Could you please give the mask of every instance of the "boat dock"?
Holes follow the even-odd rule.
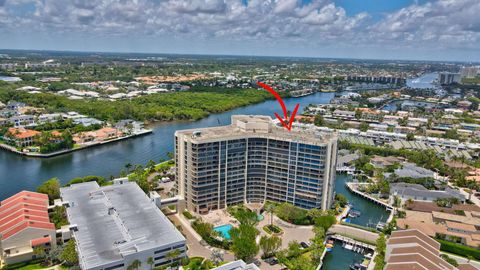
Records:
[[[375,246],[358,241],[347,237],[336,234],[332,235],[330,235],[329,238],[332,239],[342,242],[342,247],[346,249],[351,250],[355,252],[363,254],[368,253],[373,253],[375,249]]]
[[[390,212],[390,214],[386,222],[387,224],[392,220],[394,216],[395,208],[390,205],[371,196],[365,193],[360,191],[356,188],[359,184],[357,183],[346,183],[346,185],[349,190],[357,195],[362,197],[377,204],[384,206],[386,210]]]

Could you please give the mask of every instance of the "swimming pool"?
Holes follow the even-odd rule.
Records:
[[[219,232],[224,239],[229,240],[230,240],[230,230],[234,227],[230,224],[227,224],[219,226],[213,228],[215,232],[216,231]]]
[[[264,219],[264,215],[260,214],[258,214],[257,217],[257,221],[262,221]]]

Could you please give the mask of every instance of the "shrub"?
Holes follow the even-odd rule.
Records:
[[[183,210],[183,215],[188,219],[194,219],[194,217],[189,211],[185,210],[184,212]]]
[[[480,260],[480,250],[460,244],[455,243],[439,239],[435,239],[441,244],[441,246],[440,250],[446,252],[447,252],[465,257],[470,256],[477,260]]]

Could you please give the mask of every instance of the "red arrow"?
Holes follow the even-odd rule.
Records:
[[[282,108],[284,116],[283,120],[276,112],[274,113],[277,118],[286,129],[291,132],[291,128],[294,121],[295,116],[299,108],[299,104],[296,104],[296,105],[292,113],[291,117],[288,116],[288,113],[285,105],[282,99],[278,93],[273,89],[269,86],[263,83],[259,82],[256,84],[265,89],[274,95],[274,96],[280,104]]]

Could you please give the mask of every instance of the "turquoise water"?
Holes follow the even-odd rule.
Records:
[[[265,217],[261,214],[258,214],[257,217],[257,221],[262,221],[264,218]]]
[[[224,224],[226,225],[217,226],[219,227],[214,227],[214,230],[220,233],[223,238],[227,240],[230,240],[231,237],[229,231],[234,227],[230,224]]]
[[[327,252],[324,258],[322,268],[320,269],[327,270],[348,270],[351,264],[360,262],[365,257],[360,254],[343,248],[341,243],[336,241],[334,246],[331,252]]]

